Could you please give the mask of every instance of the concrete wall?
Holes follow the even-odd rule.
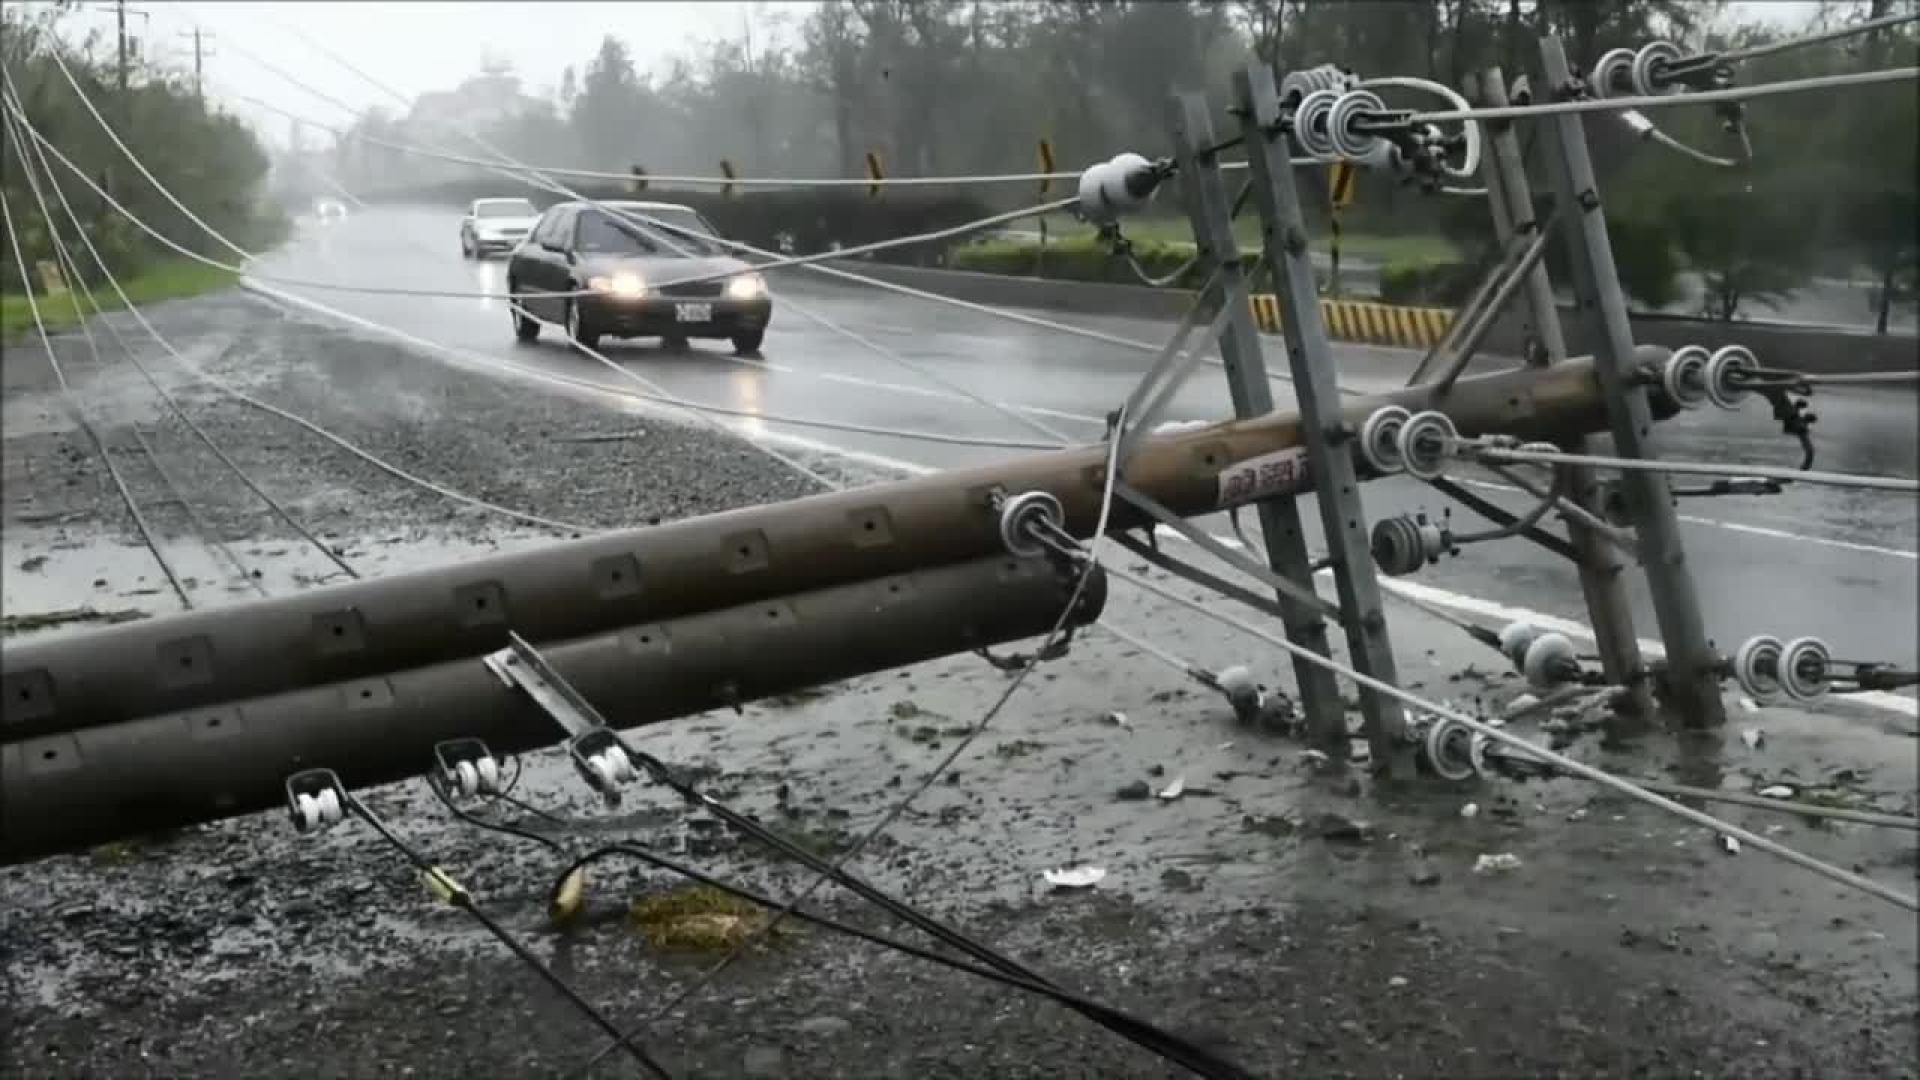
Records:
[[[1632,325],[1635,342],[1670,347],[1696,343],[1712,348],[1735,343],[1751,349],[1763,364],[1815,373],[1912,371],[1920,368],[1920,340],[1912,335],[1877,335],[1844,329],[1755,322],[1724,323],[1665,316],[1633,316]],[[839,263],[845,269],[895,283],[983,304],[1093,315],[1120,315],[1171,320],[1180,318],[1191,301],[1191,292],[1139,286],[1050,281],[979,273],[904,267],[862,260]],[[1496,325],[1482,351],[1518,356],[1524,336],[1523,319],[1509,314]],[[1570,308],[1561,309],[1573,352],[1588,352],[1586,337]]]

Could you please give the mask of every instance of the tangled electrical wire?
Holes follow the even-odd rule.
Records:
[[[548,892],[548,917],[555,925],[571,925],[585,909],[588,868],[616,859],[633,860],[754,905],[765,911],[1058,1003],[1202,1077],[1249,1077],[1243,1069],[1150,1023],[1050,981],[1024,965],[853,876],[817,854],[710,796],[653,758],[627,747],[622,752],[643,772],[693,807],[713,814],[740,835],[809,870],[829,878],[894,917],[964,955],[956,957],[822,914],[795,901],[784,903],[758,891],[704,871],[630,839],[599,843],[583,851],[560,837],[588,831],[590,824],[548,812],[483,779],[490,756],[477,740],[460,740],[458,745],[443,744],[438,767],[425,781],[448,812],[472,827],[541,846],[563,861]],[[519,818],[483,817],[460,804],[464,798],[519,811]],[[770,927],[772,919],[758,924],[761,932]]]

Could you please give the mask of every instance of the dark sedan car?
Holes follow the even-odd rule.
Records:
[[[626,201],[597,203],[567,202],[550,208],[510,258],[507,289],[516,299],[512,316],[516,336],[523,341],[536,339],[544,322],[561,324],[571,342],[590,349],[604,336],[620,338],[659,337],[672,346],[683,346],[692,338],[729,339],[740,353],[759,349],[773,306],[763,278],[746,263],[730,256],[711,225],[692,209],[674,204]]]

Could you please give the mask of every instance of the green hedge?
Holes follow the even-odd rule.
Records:
[[[1470,297],[1479,281],[1481,270],[1471,262],[1404,259],[1384,263],[1379,273],[1379,298],[1382,303],[1416,306],[1457,307]]]
[[[1043,251],[1036,239],[994,239],[957,246],[948,253],[946,265],[949,269],[1016,276],[1041,276],[1055,280],[1138,285],[1145,284],[1123,257],[1116,256],[1095,236],[1084,234],[1049,242]],[[1190,265],[1194,253],[1191,246],[1148,240],[1133,241],[1134,260],[1146,275],[1156,280],[1177,274],[1166,287],[1199,288],[1200,276]],[[1250,274],[1259,259],[1255,254],[1243,255],[1243,265]]]
[[[1675,301],[1679,294],[1678,274],[1682,268],[1671,220],[1618,199],[1606,207],[1607,227],[1618,279],[1629,297],[1643,307],[1658,309]],[[1443,220],[1443,232],[1482,269],[1492,265],[1500,258],[1484,200],[1451,200]],[[1550,240],[1544,264],[1557,287],[1571,287],[1573,280],[1563,241],[1557,234]],[[1535,195],[1535,221],[1547,221],[1552,211],[1552,200],[1544,195]]]

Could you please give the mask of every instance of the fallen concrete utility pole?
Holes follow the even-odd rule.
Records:
[[[509,627],[534,643],[570,640],[625,627],[984,557],[1004,551],[990,494],[1044,489],[1062,501],[1068,528],[1085,537],[1096,521],[1106,450],[1098,445],[638,529],[610,532],[538,549],[121,626],[81,635],[9,646],[4,655],[4,708],[0,739],[13,740],[260,697],[476,656],[505,646]],[[1290,468],[1277,486],[1259,468],[1261,460],[1303,443],[1297,415],[1274,414],[1151,437],[1126,468],[1130,485],[1185,517],[1310,489],[1310,471]],[[1592,363],[1577,359],[1545,370],[1515,370],[1459,381],[1437,406],[1421,387],[1343,403],[1342,423],[1349,433],[1381,406],[1440,407],[1464,434],[1505,433],[1529,440],[1559,438],[1604,427],[1608,417]],[[1126,528],[1145,520],[1129,506],[1114,507],[1113,527]]]
[[[0,744],[0,861],[11,863],[167,828],[199,823],[285,805],[284,777],[303,767],[326,766],[354,787],[420,775],[433,769],[437,742],[480,737],[497,754],[522,752],[561,742],[563,731],[532,699],[500,678],[479,653],[419,669]],[[550,646],[542,654],[619,728],[662,721],[985,646],[1043,635],[1057,622],[1079,576],[1043,559],[1001,556],[928,571],[883,578],[618,631]],[[1082,626],[1098,618],[1105,601],[1105,577],[1093,573],[1070,622]]]

